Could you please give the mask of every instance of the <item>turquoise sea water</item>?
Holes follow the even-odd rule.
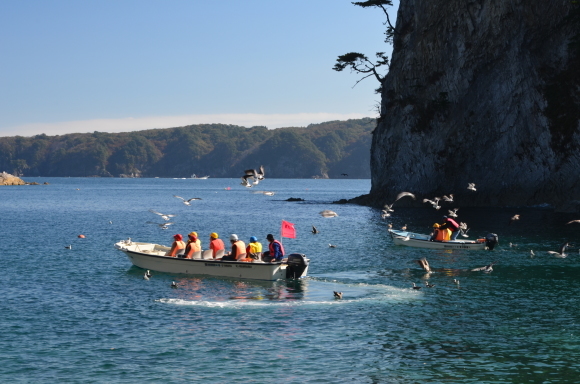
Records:
[[[580,332],[579,321],[580,255],[575,247],[565,259],[547,254],[565,241],[578,241],[579,226],[564,224],[575,217],[555,214],[546,209],[459,209],[460,219],[470,224],[472,239],[495,231],[501,243],[494,251],[437,251],[395,246],[386,233],[387,221],[425,234],[442,213],[429,208],[396,208],[390,221],[381,220],[378,210],[352,205],[332,205],[332,201],[369,192],[370,180],[295,180],[265,179],[258,188],[276,192],[275,197],[252,193],[233,179],[204,180],[41,178],[30,180],[51,185],[0,187],[0,231],[2,235],[0,322],[0,379],[4,382],[119,382],[382,383],[565,383],[580,382]],[[234,232],[246,241],[255,234],[266,245],[266,233],[279,233],[281,219],[296,224],[298,239],[283,239],[287,251],[305,253],[311,260],[309,277],[299,281],[261,282],[156,273],[149,282],[142,279],[144,271],[132,266],[124,254],[112,248],[116,241],[127,238],[169,245],[173,234],[198,231],[205,247],[211,231],[225,238]],[[177,215],[170,229],[162,230],[146,221],[162,222],[150,209]],[[428,276],[412,261],[424,256],[437,271]],[[187,207],[172,195],[203,198]],[[497,260],[491,274],[469,271]],[[326,220],[317,213],[327,208],[340,215]],[[412,291],[412,282],[422,286],[427,279],[435,288]],[[507,225],[514,212],[521,214],[521,221]],[[332,291],[343,291],[344,300],[334,300]],[[288,197],[301,197],[305,202],[285,202]],[[177,290],[169,288],[173,279],[181,285]],[[316,236],[310,233],[313,224],[321,231]]]

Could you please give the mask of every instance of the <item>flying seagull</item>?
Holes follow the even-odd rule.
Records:
[[[467,189],[469,190],[476,191],[475,184],[473,183],[468,183],[468,185]]]
[[[169,221],[171,217],[175,217],[177,215],[163,214],[152,209],[150,209],[149,212],[159,215],[162,218],[167,221]]]
[[[431,272],[431,270],[428,262],[426,258],[422,258],[414,261],[421,266],[421,268],[427,272]]]
[[[427,199],[423,199],[423,203],[429,203],[437,210],[438,210],[442,207],[439,204],[440,199],[439,197],[435,197],[433,200]]]
[[[166,228],[167,230],[170,225],[175,224],[171,222],[163,223],[157,223],[150,221],[145,222],[149,224],[154,224],[158,226],[159,228],[165,230]]]
[[[509,222],[508,225],[510,225],[515,221],[519,220],[521,215],[517,214],[511,217]]]
[[[343,297],[343,293],[341,292],[333,291],[334,297],[337,299],[342,299]]]
[[[448,216],[456,218],[458,217],[457,212],[459,208],[455,208],[452,210],[448,210]]]
[[[182,200],[183,204],[184,204],[188,206],[192,205],[189,203],[194,200],[201,200],[201,198],[193,198],[187,199],[187,200],[182,197],[181,197],[177,195],[172,195],[175,197]]]
[[[580,220],[573,220],[571,221],[570,221],[567,223],[565,224],[580,223]]]
[[[444,195],[442,197],[443,201],[448,202],[453,202],[453,194],[448,195],[450,196]]]

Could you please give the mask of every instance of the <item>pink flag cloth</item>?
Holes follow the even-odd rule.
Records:
[[[292,238],[296,238],[296,231],[294,227],[294,224],[286,221],[282,220],[281,233],[281,237]]]

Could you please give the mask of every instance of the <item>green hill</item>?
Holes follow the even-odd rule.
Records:
[[[371,133],[376,124],[375,119],[365,118],[345,121],[334,121],[310,125],[305,128],[282,128],[269,130],[265,127],[246,127],[218,124],[205,124],[163,129],[156,129],[125,133],[105,133],[101,132],[48,136],[44,134],[31,137],[0,137],[0,170],[20,176],[70,177],[189,177],[193,173],[215,177],[240,177],[244,169],[253,168],[264,165],[267,176],[278,178],[338,178],[347,173],[349,178],[370,178],[370,161]]]

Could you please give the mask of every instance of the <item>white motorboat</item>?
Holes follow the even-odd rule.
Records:
[[[413,247],[435,249],[453,249],[476,250],[483,250],[487,249],[492,250],[498,242],[498,238],[496,234],[488,234],[485,239],[469,240],[430,241],[430,236],[406,231],[389,229],[389,232],[395,244]]]
[[[275,262],[271,263],[259,261],[248,262],[238,261],[225,261],[213,259],[211,250],[195,253],[192,259],[165,256],[170,247],[157,244],[140,242],[134,242],[130,240],[123,240],[116,243],[114,247],[125,253],[133,264],[138,267],[161,272],[216,276],[260,280],[274,280],[290,278],[299,278],[307,276],[309,261],[304,254],[291,254],[282,262]]]

